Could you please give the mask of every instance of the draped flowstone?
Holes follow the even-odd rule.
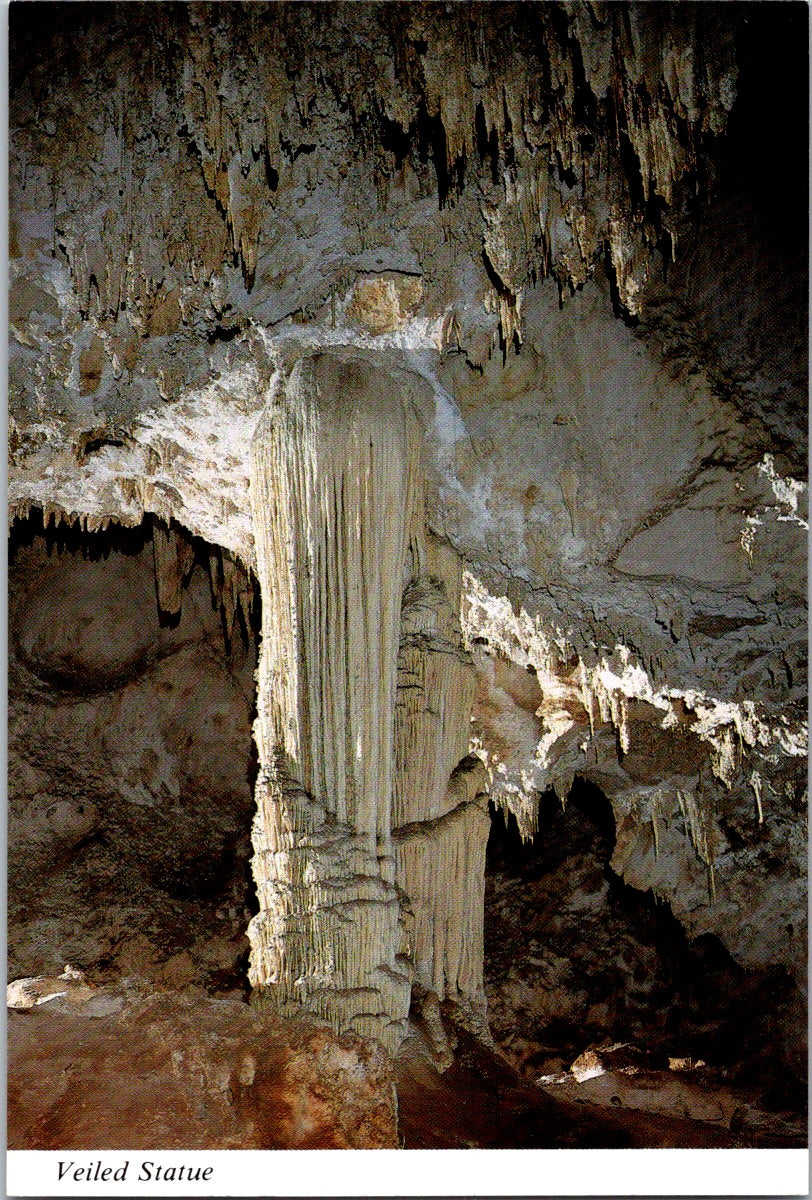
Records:
[[[423,512],[419,427],[397,379],[376,365],[350,353],[330,352],[302,360],[270,401],[254,436],[251,458],[251,502],[263,617],[255,729],[259,760],[253,840],[259,911],[250,924],[250,980],[259,1000],[284,1013],[307,1010],[344,1029],[375,1037],[393,1052],[404,1035],[413,978],[442,997],[473,998],[481,1005],[482,899],[487,816],[479,772],[465,759],[473,691],[471,666],[459,632],[459,565],[455,555],[426,533]]]

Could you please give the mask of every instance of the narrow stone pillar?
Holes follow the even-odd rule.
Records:
[[[395,874],[391,821],[394,794],[396,689],[404,568],[416,510],[419,439],[415,420],[394,378],[360,358],[325,352],[300,362],[261,420],[251,451],[251,500],[263,618],[255,734],[259,757],[253,867],[261,910],[249,925],[251,984],[280,1012],[310,1010],[337,1027],[377,1038],[392,1051],[402,1038],[409,1007],[410,983]]]
[[[418,520],[410,549],[411,576],[403,593],[396,718],[396,770],[393,838],[395,843],[397,882],[407,899],[407,929],[414,984],[440,1001],[451,1000],[480,1026],[486,1018],[483,975],[485,854],[490,825],[487,804],[487,779],[483,762],[468,754],[475,679],[471,657],[464,648],[460,625],[461,563],[453,549],[425,532],[424,523]]]

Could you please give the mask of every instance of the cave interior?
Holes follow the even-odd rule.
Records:
[[[807,13],[804,4],[497,3],[472,7],[438,4],[50,5],[26,1],[12,6],[10,57],[8,776],[9,1145],[16,1148],[288,1148],[797,1147],[807,1145],[806,931]]]

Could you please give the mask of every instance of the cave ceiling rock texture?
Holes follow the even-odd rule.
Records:
[[[636,313],[654,248],[666,236],[669,207],[686,176],[696,170],[702,142],[722,132],[737,91],[732,27],[718,6],[626,6],[502,5],[470,11],[437,5],[309,6],[211,6],[190,4],[156,21],[147,7],[79,14],[80,37],[66,37],[73,19],[62,14],[47,37],[47,53],[17,45],[14,56],[11,175],[16,197],[12,223],[10,321],[17,334],[11,374],[32,418],[47,393],[47,410],[78,418],[95,409],[132,415],[211,377],[208,345],[220,339],[223,349],[253,323],[266,328],[295,313],[307,318],[336,301],[356,275],[393,271],[422,276],[428,315],[437,316],[469,289],[498,320],[503,345],[521,337],[522,294],[531,279],[552,273],[563,290],[584,283],[607,248],[621,303]],[[471,305],[473,355],[487,354],[497,330]],[[714,45],[713,55],[696,54],[698,45]]]
[[[220,549],[215,582],[233,621],[258,576],[264,604],[256,731],[260,762],[253,850],[261,910],[251,926],[252,979],[259,989],[397,1045],[413,988],[482,1005],[481,920],[487,790],[532,835],[538,792],[585,775],[609,796],[618,832],[613,864],[627,881],[666,900],[691,934],[714,931],[743,964],[783,963],[801,979],[805,961],[805,432],[791,271],[760,278],[752,223],[736,197],[707,208],[704,242],[694,231],[740,100],[740,6],[719,4],[57,6],[48,29],[12,21],[10,175],[9,521],[40,508],[46,522],[94,530],[160,519],[153,547],[161,608],[176,612],[193,535]],[[355,597],[341,632],[337,600]],[[354,511],[339,504],[341,486],[356,493]]]

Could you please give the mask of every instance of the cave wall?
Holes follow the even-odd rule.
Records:
[[[47,24],[24,4],[11,11],[9,521],[41,508],[47,524],[94,532],[154,517],[224,551],[217,584],[233,621],[254,570],[263,596],[257,732],[260,764],[253,852],[261,909],[252,926],[255,983],[327,976],[326,991],[343,998],[383,967],[425,991],[481,1002],[481,964],[458,953],[481,937],[485,788],[532,834],[539,794],[551,784],[564,800],[577,774],[605,790],[617,822],[616,871],[669,903],[690,934],[714,932],[743,965],[781,964],[805,980],[806,792],[806,471],[805,220],[805,170],[791,176],[792,199],[782,208],[751,163],[772,161],[775,129],[798,131],[799,12],[794,5],[526,4],[459,8],[433,4],[220,6],[56,5]],[[354,921],[341,965],[282,938],[290,963],[275,974],[269,948],[286,921],[333,921],[308,879],[287,895],[281,845],[304,865],[310,806],[315,829],[338,819],[375,879],[371,909],[389,914],[359,959],[370,924]],[[350,679],[372,592],[345,515],[327,511],[318,530],[301,527],[301,505],[321,512],[323,475],[358,486],[362,429],[378,439],[372,458],[389,496],[386,527],[370,526],[385,601],[376,635],[385,670],[362,685]],[[183,550],[157,536],[161,600],[172,612],[182,586]],[[334,600],[352,579],[360,605],[342,633],[304,581]],[[363,741],[365,779],[338,780],[345,721]],[[400,998],[372,1007],[377,1032],[404,1018],[408,984],[389,981]],[[291,752],[303,799],[286,798],[274,764],[280,744]],[[337,376],[303,396],[302,376],[323,370]],[[308,706],[330,718],[314,743]],[[74,721],[60,740],[73,747],[84,735]],[[297,664],[281,689],[279,656]],[[21,780],[21,796],[40,792],[39,781]],[[368,1011],[352,1002],[338,1024]]]
[[[639,1065],[702,1064],[745,1089],[754,1089],[763,1111],[803,1109],[806,1103],[805,996],[784,966],[742,966],[711,932],[693,937],[653,892],[625,884],[611,864],[618,834],[610,802],[597,786],[577,777],[564,807],[551,789],[540,801],[534,838],[524,840],[512,815],[494,810],[486,873],[486,986],[490,1030],[502,1050],[527,1078],[551,1082],[582,1055],[585,1047],[634,1047]]]
[[[151,980],[154,984],[239,989],[246,965],[245,923],[255,909],[248,869],[253,773],[250,735],[256,643],[251,624],[230,628],[216,596],[220,558],[213,549],[214,596],[206,547],[188,544],[182,606],[173,619],[159,606],[157,581],[161,579],[158,540],[182,541],[177,532],[148,526],[124,533],[46,535],[34,517],[13,529],[9,581],[9,969],[12,978],[60,972],[65,962],[109,977]]]

